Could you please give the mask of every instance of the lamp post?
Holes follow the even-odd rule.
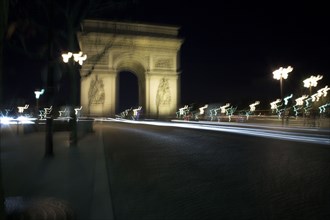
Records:
[[[324,77],[321,75],[313,76],[313,75],[303,81],[304,85],[304,87],[309,88],[309,93],[311,94],[309,94],[311,97],[312,93],[312,87],[316,87],[317,85],[317,81],[318,81]]]
[[[36,105],[37,115],[39,112],[39,100],[40,96],[44,93],[44,89],[43,89],[39,91],[38,90],[34,91],[36,99]]]
[[[73,105],[75,104],[76,97],[76,84],[74,81],[73,70],[72,72],[73,65],[72,61],[79,63],[79,65],[82,65],[85,60],[87,59],[87,55],[82,55],[84,54],[80,51],[79,53],[74,53],[70,52],[62,54],[63,61],[64,63],[68,63],[70,64],[69,68],[70,72],[70,77],[72,80],[71,84],[73,88],[72,89],[72,94],[70,106],[70,120],[69,122],[71,131],[70,134],[70,146],[76,146],[77,142],[77,123],[76,116]]]
[[[79,53],[74,53],[70,52],[62,54],[63,61],[64,63],[68,63],[71,57],[72,58],[73,56],[74,61],[79,63],[81,65],[83,64],[83,60],[84,62],[87,58],[87,54],[83,55],[84,54],[80,51]]]
[[[293,68],[290,66],[289,66],[286,68],[280,67],[280,68],[274,71],[273,72],[273,78],[279,80],[280,80],[280,84],[281,98],[283,98],[283,79],[287,79],[288,75],[288,73],[292,72]]]
[[[315,114],[316,114],[315,110],[312,105],[312,101],[313,102],[320,97],[315,97],[318,95],[316,94],[312,95],[312,87],[316,87],[319,80],[323,78],[323,77],[324,76],[320,75],[315,76],[313,75],[308,78],[304,80],[303,79],[304,87],[309,88],[309,95],[310,97],[306,100],[306,105],[304,117],[305,117],[306,114],[306,117],[310,119],[306,122],[312,123],[312,125],[315,125]]]

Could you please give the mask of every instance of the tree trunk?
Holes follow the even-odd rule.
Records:
[[[72,57],[69,63],[68,61],[69,69],[69,73],[68,71],[70,82],[71,87],[70,89],[71,93],[70,102],[70,119],[69,123],[70,129],[70,146],[73,147],[77,146],[77,120],[74,108],[77,104],[77,86],[75,66],[75,61],[72,60]],[[77,52],[75,48],[75,30],[72,22],[69,19],[67,29],[68,27],[68,46],[69,52],[75,53]]]

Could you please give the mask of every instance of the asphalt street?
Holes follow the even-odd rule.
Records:
[[[328,219],[330,203],[330,156],[329,145],[277,139],[269,137],[259,137],[235,133],[153,125],[112,122],[102,124],[103,139],[105,150],[114,217],[118,220],[143,219],[236,219]]]

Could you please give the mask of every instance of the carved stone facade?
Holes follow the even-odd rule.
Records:
[[[177,107],[180,102],[180,67],[179,62],[180,50],[183,40],[178,38],[178,27],[163,26],[131,23],[118,22],[91,20],[85,20],[82,25],[82,32],[77,33],[81,49],[88,57],[84,63],[81,70],[81,105],[85,115],[111,117],[119,112],[116,112],[118,100],[119,73],[122,71],[129,71],[135,74],[138,80],[139,94],[139,106],[142,106],[144,114],[148,117],[166,117],[175,115]]]

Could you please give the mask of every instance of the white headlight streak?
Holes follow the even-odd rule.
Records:
[[[185,128],[207,130],[234,133],[245,135],[249,135],[261,137],[266,138],[272,138],[284,140],[302,142],[318,144],[326,145],[330,146],[330,138],[328,137],[317,135],[319,136],[312,135],[307,133],[303,133],[288,131],[282,131],[266,129],[259,127],[250,128],[254,126],[250,124],[250,127],[241,127],[231,126],[227,124],[225,126],[221,126],[221,122],[213,125],[211,124],[205,124],[197,122],[183,122],[179,120],[174,120],[171,122],[146,121],[140,121],[109,119],[112,121],[127,123],[141,124],[159,126],[164,126]],[[279,128],[277,127],[271,127],[267,126],[267,128]],[[304,130],[302,127],[300,130]],[[298,128],[295,130],[299,130]]]

